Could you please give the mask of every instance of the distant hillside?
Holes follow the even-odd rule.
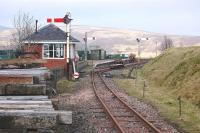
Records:
[[[0,26],[0,31],[3,30],[7,29],[11,29],[11,28],[1,25]]]
[[[142,49],[141,54],[144,57],[154,57],[156,54],[156,41],[158,46],[157,49],[158,49],[158,53],[160,52],[159,49],[160,45],[163,40],[163,38],[164,34],[155,33],[143,31],[134,30],[130,30],[111,28],[101,27],[81,26],[72,26],[72,34],[76,37],[81,41],[82,41],[82,45],[77,46],[80,50],[84,48],[83,41],[84,33],[88,31],[88,37],[96,37],[96,40],[89,40],[88,43],[89,48],[91,47],[98,46],[98,47],[106,49],[109,53],[129,53],[133,52],[137,54],[138,47],[138,43],[136,42],[136,38],[147,37],[151,39],[147,41],[142,41],[140,44]],[[200,36],[186,36],[170,35],[166,35],[169,37],[173,40],[173,42],[176,47],[195,46],[200,45]]]
[[[0,30],[8,29],[8,27],[2,26],[0,24]]]
[[[169,89],[165,91],[167,91],[177,95],[178,98],[178,96],[182,96],[187,99],[191,100],[192,102],[200,107],[200,48],[198,45],[198,47],[176,48],[171,49],[167,51],[163,54],[155,58],[151,61],[143,68],[143,72],[146,78],[147,77],[150,81],[154,81],[155,84],[159,86],[164,86],[168,88]]]
[[[12,38],[12,34],[16,31],[14,29],[8,28],[3,28],[5,29],[0,29],[0,49],[9,49],[13,47],[13,46],[10,45],[10,41]]]
[[[81,41],[81,42],[77,44],[77,49],[80,50],[84,50],[85,45],[84,44],[83,40],[85,32],[88,32],[88,36],[89,38],[94,37],[97,39],[93,40],[88,40],[88,47],[89,49],[96,48],[101,48],[105,49],[108,53],[124,53],[126,54],[133,53],[137,54],[138,48],[138,43],[136,42],[136,38],[147,37],[151,39],[147,41],[143,41],[140,43],[141,47],[141,56],[144,57],[155,57],[156,55],[156,41],[158,45],[157,50],[158,48],[158,54],[160,53],[159,49],[160,45],[163,40],[163,38],[164,34],[155,33],[143,31],[135,30],[129,30],[113,28],[102,27],[86,26],[77,25],[73,25],[71,26],[72,30],[72,35]],[[200,46],[200,36],[184,36],[172,35],[168,35],[173,41],[174,45],[177,47],[182,46],[180,47],[191,46]],[[0,30],[0,46],[9,44],[9,40],[14,32],[14,29],[3,29],[5,30]],[[63,25],[62,26],[58,25],[64,30],[67,28]]]

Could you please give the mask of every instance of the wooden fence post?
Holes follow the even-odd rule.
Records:
[[[146,84],[145,80],[143,83],[143,99],[145,96]]]
[[[179,117],[181,117],[182,113],[182,103],[181,96],[178,97],[179,105]]]

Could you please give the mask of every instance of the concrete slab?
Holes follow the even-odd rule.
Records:
[[[0,105],[0,110],[42,110],[53,111],[54,109],[52,105],[14,105],[16,104],[12,105],[8,104],[9,105]]]
[[[57,112],[53,111],[43,111],[25,110],[0,110],[0,127],[1,129],[16,128],[30,128],[34,129],[41,128],[53,128],[56,126],[57,118]]]
[[[58,113],[58,117],[60,125],[61,124],[72,124],[72,112],[70,111],[57,111]]]
[[[29,100],[23,101],[15,100],[17,101],[11,100],[0,100],[0,105],[40,105],[42,106],[47,105],[52,105],[52,104],[51,100],[41,101],[35,101]]]
[[[30,128],[34,129],[43,128],[53,128],[56,126],[57,122],[64,124],[71,124],[72,122],[72,112],[70,111],[43,111],[25,110],[0,110],[0,127],[1,129],[16,128]]]

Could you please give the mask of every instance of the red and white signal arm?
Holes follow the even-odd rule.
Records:
[[[64,22],[63,18],[47,18],[47,23],[53,23],[54,22],[59,23]]]
[[[73,77],[76,79],[80,77],[78,76],[80,76],[78,72],[74,72]]]
[[[72,21],[71,17],[70,19],[68,15],[65,15],[64,18],[47,18],[47,23],[63,23],[68,24]]]

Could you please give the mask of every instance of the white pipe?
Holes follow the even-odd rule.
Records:
[[[69,40],[70,34],[70,24],[67,24],[66,26],[67,40],[66,48],[67,54],[66,55],[67,63],[69,63],[69,59],[70,55],[69,51],[70,39]]]

